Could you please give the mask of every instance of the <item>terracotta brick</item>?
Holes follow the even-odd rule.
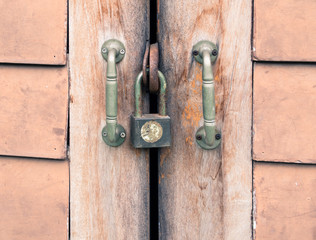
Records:
[[[316,165],[310,165],[286,164],[272,163],[255,163],[254,168],[254,233],[254,239],[259,240],[296,240],[300,239],[309,240],[315,240],[316,238],[316,184]]]
[[[0,0],[0,62],[13,63],[53,64],[66,65],[66,50],[67,28],[67,0],[16,0],[12,1],[4,0]]]
[[[68,234],[69,191],[69,172],[68,161],[47,161],[40,159],[15,158],[1,157],[0,160],[0,210],[1,214],[0,221],[0,239],[15,240],[68,240]]]
[[[0,117],[0,131],[1,135],[0,142],[0,155],[22,156],[47,158],[64,159],[66,155],[67,125],[68,113],[68,74],[67,67],[53,67],[16,65],[12,66],[8,65],[0,65]]]
[[[316,163],[316,79],[316,66],[308,64],[272,64],[256,63],[254,69],[254,75],[253,126],[254,130],[253,143],[253,159],[261,161],[268,161]]]
[[[295,0],[254,0],[254,32],[253,36],[254,40],[253,57],[256,60],[281,61],[316,61],[316,23],[315,19],[316,9],[316,0],[310,0],[299,1]]]

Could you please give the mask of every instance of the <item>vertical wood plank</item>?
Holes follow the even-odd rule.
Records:
[[[13,0],[15,1],[0,0],[0,62],[13,63],[49,64],[66,65],[67,23],[67,0]]]
[[[130,145],[130,116],[134,110],[134,100],[133,87],[135,78],[142,68],[142,62],[146,41],[148,37],[148,26],[149,22],[147,18],[148,0],[106,0],[96,1],[70,0],[70,65],[71,87],[70,120],[70,144],[71,204],[71,239],[148,239],[149,229],[148,151],[136,150]],[[118,66],[118,122],[124,126],[127,133],[127,138],[124,144],[116,148],[107,146],[102,140],[101,131],[105,124],[105,96],[106,62],[101,55],[101,47],[103,42],[114,37],[123,42],[126,48],[126,53],[124,59]]]
[[[252,203],[251,190],[252,178],[251,147],[251,130],[252,70],[250,40],[251,34],[251,14],[252,4],[251,0],[235,1],[206,1],[160,0],[159,27],[160,32],[159,37],[161,60],[161,70],[166,76],[168,84],[168,112],[172,120],[172,132],[173,142],[171,148],[161,150],[160,159],[159,199],[160,213],[160,239],[251,239],[251,209]],[[201,66],[194,61],[191,53],[193,45],[202,40],[212,41],[219,46],[219,54],[218,59],[213,69],[215,78],[216,112],[217,125],[222,131],[222,147],[216,150],[210,151],[200,149],[195,141],[195,132],[202,123],[202,81]]]
[[[0,210],[1,214],[0,221],[0,239],[21,240],[68,240],[69,189],[69,170],[68,161],[47,161],[41,159],[0,157]]]

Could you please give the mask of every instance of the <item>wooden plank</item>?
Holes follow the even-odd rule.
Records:
[[[316,185],[316,166],[308,165],[265,163],[255,163],[254,168],[254,212],[255,225],[254,232],[254,239],[259,240],[273,239],[284,240],[295,240],[299,239],[310,240],[314,240],[316,236],[315,230],[316,226],[315,211],[316,213],[316,193],[315,189]]]
[[[40,159],[0,157],[0,210],[1,214],[0,223],[0,239],[21,240],[68,240],[68,223],[69,201],[69,174],[68,161],[44,161]]]
[[[0,9],[1,13],[0,18],[0,47],[0,62],[13,63],[51,64],[66,65],[66,59],[67,24],[67,0],[13,0],[15,1],[0,0]]]
[[[248,0],[240,1],[188,1],[176,0],[172,1],[160,0],[159,28],[160,32],[159,36],[161,60],[161,70],[166,76],[168,83],[168,112],[172,120],[172,133],[173,141],[170,149],[162,149],[160,156],[159,204],[160,210],[160,239],[166,239],[251,239],[251,187],[252,179],[251,148],[251,122],[252,70],[250,41],[251,31],[251,16],[252,2]],[[193,46],[200,40],[210,40],[219,45],[219,57],[213,69],[215,76],[216,108],[216,117],[217,125],[222,131],[222,147],[216,150],[210,151],[199,148],[195,141],[196,130],[203,124],[202,117],[202,89],[201,65],[195,62],[191,52]]]
[[[254,23],[253,46],[253,59],[261,61],[316,61],[316,23],[315,19],[316,7],[316,2],[312,0],[299,1],[295,0],[254,0]]]
[[[315,112],[316,104],[316,70],[314,65],[304,64],[265,64],[257,63],[254,69],[254,122],[253,159],[260,161],[271,161],[305,163],[316,163],[316,147],[315,143],[316,133],[316,128],[315,124],[316,120]]]
[[[16,65],[0,65],[0,85],[1,89],[0,94],[0,115],[2,116],[0,120],[0,130],[1,134],[0,143],[0,155],[7,155],[34,157],[64,159],[66,156],[67,124],[68,112],[68,76],[67,67],[44,67]]]
[[[149,0],[130,0],[126,1],[110,0],[91,2],[80,0],[70,0],[70,65],[71,87],[70,122],[70,131],[71,211],[71,239],[149,239],[149,175],[148,170],[149,164],[148,151],[134,149],[130,142],[130,116],[134,110],[134,100],[133,87],[135,78],[142,68],[142,60],[148,35],[148,23],[147,15]],[[127,136],[125,143],[117,148],[107,146],[102,140],[101,131],[105,124],[105,96],[106,62],[101,55],[101,47],[104,41],[115,38],[123,42],[126,48],[126,53],[123,61],[118,64],[118,122],[126,128]]]

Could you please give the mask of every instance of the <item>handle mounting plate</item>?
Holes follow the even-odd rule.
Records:
[[[103,44],[101,48],[101,53],[103,57],[107,62],[108,58],[109,49],[116,49],[116,60],[115,58],[116,63],[119,63],[124,58],[126,51],[124,46],[123,43],[115,39],[110,39],[103,43]]]
[[[196,135],[196,140],[199,146],[203,149],[207,150],[211,150],[216,148],[220,145],[221,141],[221,138],[217,139],[216,137],[213,145],[211,145],[207,144],[205,139],[206,135],[204,127],[204,125],[197,130],[195,137]],[[216,128],[215,133],[215,134],[221,136],[219,131]]]
[[[218,52],[218,50],[217,46],[213,43],[209,41],[203,40],[194,45],[192,50],[193,54],[193,55],[195,59],[198,63],[203,64],[203,54],[202,54],[204,50],[209,50],[210,53],[215,53],[215,51]],[[217,58],[217,53],[216,55],[211,54],[211,60],[212,64],[214,64]]]
[[[118,124],[117,123],[116,130],[118,137],[116,141],[110,141],[109,136],[108,138],[107,127],[106,125],[102,130],[102,138],[104,142],[108,145],[112,147],[117,147],[121,145],[125,141],[126,135],[125,129],[124,129],[122,125]]]

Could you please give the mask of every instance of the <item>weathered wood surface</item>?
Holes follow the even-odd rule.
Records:
[[[254,239],[259,240],[273,239],[284,240],[298,240],[296,239],[313,240],[316,238],[316,221],[315,217],[316,207],[316,193],[315,189],[316,179],[316,166],[312,165],[283,164],[269,163],[255,163],[254,168],[254,221],[255,219]]]
[[[0,130],[1,134],[0,143],[0,155],[5,155],[35,157],[62,159],[66,158],[67,123],[68,119],[68,67],[27,66],[19,65],[0,65]]]
[[[316,61],[316,23],[315,19],[316,7],[316,0],[310,0],[300,1],[294,0],[254,0],[254,17],[253,56],[254,60],[273,61]]]
[[[316,127],[315,125],[316,119],[315,111],[316,107],[316,70],[314,65],[306,64],[272,64],[256,63],[254,69],[254,118],[253,159],[260,161],[269,161],[305,163],[316,163]]]
[[[71,212],[70,225],[72,240],[80,239],[148,239],[149,233],[149,168],[148,150],[135,150],[130,143],[130,116],[134,110],[134,94],[133,87],[135,78],[142,68],[142,60],[148,36],[148,24],[147,13],[149,0],[134,0],[122,1],[114,0],[94,1],[70,0],[70,67],[71,85],[70,120],[70,169],[71,183],[70,192],[71,196],[70,205]],[[127,133],[127,138],[124,144],[117,148],[108,146],[102,141],[101,131],[105,124],[105,98],[106,62],[101,55],[101,47],[104,41],[115,38],[123,42],[126,48],[125,58],[118,65],[118,122],[124,126]]]
[[[172,120],[172,135],[173,141],[170,149],[162,149],[160,156],[159,202],[160,212],[160,239],[225,239],[229,240],[244,239],[251,239],[251,216],[252,198],[251,194],[252,178],[251,145],[251,115],[252,81],[251,47],[250,46],[252,1],[186,1],[176,0],[172,1],[160,0],[159,27],[160,31],[159,38],[160,48],[161,70],[166,76],[168,84],[168,112]],[[195,141],[195,131],[203,124],[202,117],[201,88],[202,82],[201,65],[195,62],[192,56],[192,47],[200,40],[210,40],[219,45],[219,57],[213,69],[215,77],[216,107],[216,115],[217,125],[222,131],[222,145],[219,149],[211,151],[200,149]]]
[[[51,161],[40,159],[0,157],[0,210],[1,214],[0,221],[0,239],[17,240],[68,240],[69,189],[69,172],[68,161]]]
[[[0,0],[0,62],[15,63],[51,64],[66,65],[66,51],[67,29],[67,0],[16,0],[12,1],[4,0]]]

